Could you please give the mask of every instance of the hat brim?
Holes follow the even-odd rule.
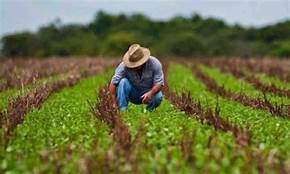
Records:
[[[139,49],[141,49],[143,53],[143,57],[138,61],[134,62],[129,61],[129,57],[130,57],[128,52],[127,51],[123,57],[123,63],[124,63],[126,67],[130,68],[134,68],[138,67],[142,65],[149,59],[150,55],[150,50],[147,48],[142,47]]]

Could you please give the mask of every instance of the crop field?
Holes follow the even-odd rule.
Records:
[[[162,61],[166,84],[163,88],[164,99],[159,107],[153,112],[143,112],[145,105],[130,105],[128,111],[120,112],[112,106],[112,100],[109,94],[108,85],[119,60],[85,58],[81,59],[71,58],[51,58],[47,59],[14,59],[0,60],[0,122],[1,126],[0,143],[0,173],[82,173],[86,174],[95,173],[268,173],[286,174],[290,172],[290,60],[242,58],[190,59],[172,59]]]

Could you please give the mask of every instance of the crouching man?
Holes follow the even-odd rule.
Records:
[[[113,99],[113,104],[116,108],[118,106],[121,111],[124,111],[128,109],[128,103],[131,102],[134,104],[147,104],[146,111],[152,111],[158,107],[163,99],[163,95],[161,91],[164,84],[164,76],[161,64],[158,59],[150,55],[150,50],[141,46],[137,44],[132,44],[129,48],[123,57],[123,59],[116,69],[109,88],[111,94]]]

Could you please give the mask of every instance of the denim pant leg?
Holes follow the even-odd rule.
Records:
[[[131,90],[132,86],[127,78],[122,78],[124,79],[121,79],[118,85],[117,90],[117,97],[118,105],[121,111],[122,110],[127,110],[128,108],[129,94]]]
[[[147,110],[150,111],[152,111],[157,108],[160,104],[163,98],[163,95],[161,91],[158,92],[158,93],[154,95],[154,96],[149,102],[147,106]]]
[[[122,110],[127,110],[128,108],[128,102],[130,101],[136,104],[141,104],[142,100],[140,99],[140,95],[136,89],[135,89],[127,78],[122,78],[124,79],[121,79],[118,85],[117,91],[117,95],[118,105],[121,111]]]

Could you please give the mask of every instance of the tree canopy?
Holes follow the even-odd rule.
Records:
[[[96,15],[93,21],[86,25],[80,25],[76,24],[64,25],[58,20],[40,28],[37,32],[24,32],[7,35],[1,38],[1,53],[2,57],[37,57],[60,56],[95,56],[99,55],[108,56],[120,56],[125,52],[130,44],[139,43],[146,47],[150,48],[152,53],[157,56],[181,56],[185,57],[204,56],[267,56],[290,57],[290,20],[260,28],[245,28],[238,25],[228,25],[224,21],[213,18],[204,18],[196,14],[188,17],[177,16],[167,21],[155,21],[141,14],[126,15],[122,14],[118,15],[113,15],[100,11]]]

